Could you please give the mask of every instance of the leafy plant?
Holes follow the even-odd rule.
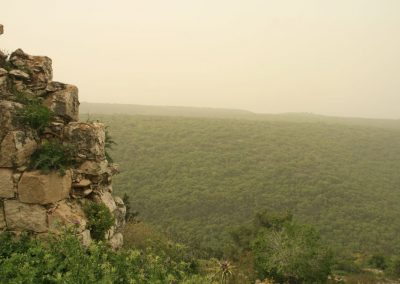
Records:
[[[373,255],[368,261],[368,265],[372,266],[371,267],[379,269],[384,270],[387,268],[387,264],[384,256],[382,255]]]
[[[47,127],[53,116],[53,112],[52,112],[46,107],[38,103],[32,101],[27,98],[20,95],[20,100],[25,100],[28,104],[23,107],[17,111],[16,117],[20,123],[26,125],[39,132],[39,133],[43,131],[45,127]]]
[[[263,279],[267,277],[279,283],[326,283],[327,279],[331,272],[333,261],[330,251],[325,248],[321,242],[319,234],[311,227],[291,222],[283,223],[282,229],[262,229],[252,244],[252,248],[254,255],[254,264],[259,277]]]
[[[233,270],[234,268],[230,262],[226,261],[217,261],[216,259],[216,268],[214,268],[215,271],[210,279],[218,281],[218,283],[224,284],[228,283],[229,279],[231,279],[233,275]]]
[[[30,168],[39,170],[45,173],[47,173],[53,170],[59,170],[60,174],[65,174],[65,169],[68,167],[73,165],[74,161],[74,151],[72,147],[63,145],[57,141],[45,141],[35,152],[31,157]]]
[[[206,283],[202,276],[185,272],[188,263],[171,261],[168,256],[149,253],[137,250],[123,250],[115,253],[103,243],[93,243],[87,248],[80,243],[74,232],[69,231],[59,236],[51,236],[43,240],[24,237],[17,239],[8,234],[0,234],[0,283],[36,283],[40,284],[49,283],[83,283],[87,284],[106,283]]]
[[[114,225],[115,221],[114,217],[108,208],[102,203],[88,202],[90,203],[85,204],[84,209],[85,214],[88,220],[88,228],[90,231],[92,238],[99,241],[104,240],[106,232]]]

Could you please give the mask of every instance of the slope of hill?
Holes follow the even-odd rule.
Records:
[[[118,193],[129,192],[134,208],[140,212],[143,219],[174,235],[176,239],[215,251],[224,250],[230,227],[248,222],[256,211],[263,209],[278,211],[290,210],[302,221],[316,225],[321,231],[325,239],[341,250],[391,253],[400,250],[398,239],[400,232],[400,171],[400,132],[396,130],[317,123],[296,123],[277,121],[262,121],[198,118],[110,115],[96,115],[110,126],[111,134],[119,146],[112,153],[116,162],[120,163],[122,172],[115,180],[115,189]]]

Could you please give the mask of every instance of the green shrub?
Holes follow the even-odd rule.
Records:
[[[45,141],[34,153],[31,158],[30,168],[39,170],[45,173],[47,173],[53,170],[59,170],[60,174],[64,174],[66,168],[72,166],[74,162],[74,151],[72,147],[62,145],[59,141]]]
[[[374,268],[380,269],[382,270],[386,269],[387,265],[384,256],[380,255],[373,255],[368,261],[368,265]]]
[[[297,224],[293,222],[289,222],[284,224],[280,230],[275,230],[267,229],[261,230],[252,245],[254,256],[254,262],[256,270],[260,279],[270,278],[279,283],[326,283],[327,279],[331,272],[332,262],[332,258],[331,254],[322,244],[318,233],[311,227]]]
[[[43,131],[46,126],[48,126],[53,116],[53,112],[52,112],[46,107],[38,103],[29,103],[17,111],[16,117],[20,123],[26,125],[39,132]],[[27,98],[24,99],[28,100]]]
[[[85,214],[88,220],[88,228],[90,231],[92,238],[99,241],[104,240],[106,232],[113,226],[115,221],[114,217],[108,208],[102,203],[88,202],[90,203],[85,204],[84,209]]]
[[[388,265],[388,269],[387,274],[393,277],[399,278],[400,276],[400,257],[396,256],[394,257],[392,257]]]
[[[19,239],[12,238],[7,234],[0,234],[0,283],[56,283],[77,284],[108,283],[207,283],[203,277],[185,273],[188,264],[183,262],[175,262],[164,256],[146,253],[136,250],[125,250],[118,252],[113,252],[103,243],[92,243],[88,248],[83,247],[72,231],[59,236],[54,236],[41,241],[24,237]]]

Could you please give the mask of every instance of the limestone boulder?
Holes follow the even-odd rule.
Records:
[[[24,231],[31,231],[39,233],[47,231],[47,219],[46,210],[43,206],[39,205],[35,205],[22,203],[16,200],[4,200],[4,210],[6,223],[9,230]]]
[[[69,197],[71,186],[72,179],[71,178],[71,173],[68,169],[63,176],[57,172],[53,172],[49,174],[43,174],[39,171],[24,172],[19,182],[18,187],[18,192],[19,200],[24,203],[43,204],[55,203],[56,202]]]
[[[93,176],[98,176],[107,173],[108,169],[108,162],[105,160],[99,162],[91,161],[87,161],[81,164],[77,170],[77,172]]]
[[[3,100],[1,101],[0,102],[0,141],[4,138],[9,131],[16,130],[18,126],[15,116],[18,110],[18,109],[23,108],[21,104],[10,101]]]
[[[14,187],[13,174],[13,170],[5,168],[0,168],[0,198],[13,198],[15,194]]]
[[[33,133],[28,131],[9,131],[3,139],[0,145],[0,167],[19,167],[24,165],[28,163],[30,156],[36,151],[37,147],[37,143],[34,138]]]
[[[97,161],[101,161],[105,159],[105,128],[104,124],[100,123],[86,123],[77,122],[73,123],[70,123],[65,127],[64,132],[64,136],[68,142],[74,146],[78,153],[83,159]]]
[[[63,84],[62,88],[50,93],[44,101],[44,105],[46,106],[58,116],[62,117],[64,119],[68,122],[73,121],[79,121],[79,108],[78,91],[78,87],[71,85]]]
[[[117,208],[116,209],[114,212],[116,223],[117,228],[119,228],[125,225],[126,209],[126,207],[123,201],[120,197],[114,197],[114,200]]]
[[[29,89],[34,90],[44,90],[49,82],[51,81],[53,76],[52,65],[52,61],[49,57],[43,56],[35,56],[29,55],[25,53],[19,48],[10,55],[10,63],[18,69],[30,74],[30,80]]]
[[[113,235],[113,236],[109,241],[109,245],[110,245],[112,249],[117,250],[121,248],[122,248],[123,244],[123,235],[121,233],[117,233]]]
[[[88,247],[92,243],[92,239],[90,233],[90,231],[89,230],[85,230],[79,234],[79,238],[81,242],[84,245],[82,246]]]
[[[48,215],[48,221],[50,230],[58,231],[64,227],[70,225],[74,226],[79,232],[83,232],[86,228],[87,221],[84,213],[81,206],[74,202],[67,201],[63,200],[56,204],[56,206]]]
[[[19,80],[28,80],[30,79],[30,75],[23,71],[16,69],[9,71],[9,75],[13,78]]]
[[[5,98],[6,96],[7,85],[8,73],[6,69],[0,68],[0,98]]]

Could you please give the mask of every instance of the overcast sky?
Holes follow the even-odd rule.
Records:
[[[245,109],[260,112],[276,113],[283,112],[310,112],[329,115],[396,118],[400,118],[400,0],[133,0],[94,1],[85,0],[10,0],[1,2],[0,21],[5,27],[5,34],[0,37],[0,49],[11,51],[20,48],[29,53],[48,56],[53,59],[54,79],[79,86],[81,101],[157,105],[202,106]]]

